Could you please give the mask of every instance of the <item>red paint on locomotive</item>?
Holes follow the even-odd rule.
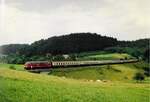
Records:
[[[31,62],[26,62],[24,66],[25,69],[28,70],[33,70],[38,69],[36,70],[41,69],[48,69],[52,68],[52,63],[47,61],[29,61]]]

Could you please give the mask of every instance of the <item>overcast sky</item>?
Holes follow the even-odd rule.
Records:
[[[31,43],[37,40],[44,39],[52,36],[72,33],[77,32],[87,32],[98,33],[100,34],[114,37],[120,40],[133,40],[141,38],[150,38],[150,0],[0,0],[0,45],[4,44],[13,43]]]

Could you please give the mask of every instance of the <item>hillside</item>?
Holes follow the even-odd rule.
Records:
[[[149,90],[149,84],[141,84],[127,83],[101,82],[86,82],[82,80],[78,80],[63,78],[52,76],[42,75],[21,71],[13,70],[1,67],[0,70],[0,98],[1,102],[148,102],[149,98],[150,91]]]
[[[82,53],[78,54],[78,56],[77,60],[114,60],[125,59],[129,59],[134,58],[134,57],[126,53],[110,53],[102,52],[98,51],[100,52],[94,52]]]
[[[27,102],[31,101],[34,102],[142,102],[148,102],[150,93],[149,86],[149,77],[146,77],[144,81],[140,83],[136,83],[136,80],[133,78],[138,71],[144,73],[144,68],[148,66],[145,62],[137,62],[139,63],[109,65],[97,66],[80,67],[77,69],[73,68],[65,69],[62,68],[51,71],[53,72],[47,73],[36,74],[27,72],[23,69],[23,65],[9,64],[0,63],[0,98],[1,102],[18,102],[22,101]],[[124,58],[126,57],[128,58],[133,57],[127,54],[111,53],[110,54],[103,52],[89,52],[87,53],[80,53],[79,58],[83,60],[85,57],[89,58],[93,57],[99,59],[104,59],[102,58],[109,59]]]
[[[148,64],[144,62],[139,62],[137,63],[120,64],[110,65],[93,66],[79,67],[71,67],[67,69],[61,68],[56,69],[49,73],[50,75],[54,75],[63,77],[79,79],[88,80],[100,80],[117,81],[128,82],[132,82],[136,81],[132,78],[134,77],[136,73],[141,72],[141,73],[145,73],[145,69],[147,74]],[[132,56],[125,53],[119,54],[120,53],[115,53],[97,52],[87,52],[78,54],[77,60],[112,60],[127,59],[133,58]],[[0,64],[0,67],[3,67],[16,70],[22,71],[24,70],[22,65],[6,64]]]
[[[113,81],[130,82],[135,82],[135,80],[133,78],[137,72],[141,72],[144,73],[144,68],[148,68],[148,64],[144,62],[138,62],[136,63],[119,64],[111,65],[107,65],[93,66],[77,67],[70,67],[66,69],[62,68],[58,68],[50,72],[49,75],[54,75],[64,77],[77,79],[90,80],[104,80]],[[0,64],[0,68],[4,68],[16,70],[20,71],[24,71],[23,65],[7,64]]]
[[[125,64],[121,65],[117,64],[119,65],[108,65],[98,66],[94,66],[86,67],[85,69],[82,67],[77,69],[73,68],[69,68],[71,69],[69,70],[64,69],[64,70],[60,68],[62,70],[57,71],[56,69],[56,71],[52,71],[50,74],[64,77],[71,78],[79,79],[90,80],[103,80],[114,81],[131,82],[135,80],[133,79],[134,75],[138,72],[142,72],[143,70],[138,69],[137,70],[133,64]]]
[[[132,57],[140,58],[146,61],[150,60],[149,59],[149,53],[146,52],[150,51],[148,47],[150,39],[142,39],[134,41],[119,41],[115,38],[110,37],[106,36],[101,36],[100,34],[92,33],[74,33],[69,35],[57,36],[51,37],[47,39],[43,39],[35,42],[29,45],[30,44],[11,44],[0,46],[0,52],[4,55],[8,55],[8,56],[0,58],[0,62],[4,63],[21,64],[25,63],[26,61],[43,60],[50,60],[54,61],[59,60],[64,60],[66,59],[62,56],[65,54],[72,56],[66,60],[76,60],[74,57],[79,56],[83,53],[97,52],[99,53],[103,52],[107,54],[111,53],[116,53],[114,57],[114,54],[113,55],[99,56],[87,56],[83,58],[82,56],[81,60],[85,60],[89,59],[93,60],[106,59],[114,59],[112,58],[118,56],[118,59],[123,57],[119,57],[120,56],[124,56],[130,57],[122,54],[128,54],[134,56]],[[108,56],[112,56],[110,58],[106,57]],[[77,59],[80,60],[80,59],[81,58]]]
[[[87,51],[92,51],[101,50],[107,47],[115,46],[117,43],[117,39],[110,37],[102,36],[95,33],[76,33],[67,35],[59,36],[55,36],[47,39],[43,39],[38,41],[36,41],[30,45],[22,44],[24,45],[16,44],[5,45],[1,47],[2,51],[2,53],[7,54],[13,53],[17,53],[27,55],[38,55],[40,54],[45,55],[46,53],[57,54],[71,53],[75,53]]]
[[[145,39],[141,39],[133,41],[120,41],[115,38],[110,37],[106,36],[101,36],[100,34],[92,33],[72,33],[74,34],[70,34],[61,36],[56,36],[45,39],[42,39],[38,41],[36,41],[29,45],[30,44],[12,44],[4,45],[0,46],[0,53],[8,55],[9,54],[16,54],[28,56],[39,55],[54,54],[52,55],[63,54],[78,53],[82,52],[95,51],[103,51],[108,48],[115,47],[115,49],[118,47],[126,47],[133,48],[137,50],[139,50],[143,52],[148,47],[150,39],[149,38]]]

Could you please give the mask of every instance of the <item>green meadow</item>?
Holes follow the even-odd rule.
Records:
[[[66,74],[65,77],[62,75],[62,71],[56,71],[50,73],[53,73],[49,75],[42,73],[43,74],[31,73],[23,70],[23,65],[4,64],[0,64],[0,98],[1,102],[149,102],[150,87],[148,82],[143,82],[137,83],[133,81],[132,77],[137,70],[138,72],[137,68],[133,67],[134,65],[124,64],[126,65],[121,65],[101,66],[93,67],[93,70],[91,67],[87,68],[84,69],[80,68],[77,70],[71,70],[68,72],[67,73],[64,69],[63,72]],[[95,81],[98,79],[103,80],[101,81]],[[106,81],[102,81],[105,79]],[[55,72],[55,77],[54,75]],[[102,74],[99,73],[104,73]]]
[[[113,53],[99,52],[93,52],[91,53],[83,53],[79,55],[79,60],[112,60],[117,59],[115,60],[120,59],[126,59],[124,58],[128,59],[133,58],[131,55],[124,53],[119,54],[121,53]]]

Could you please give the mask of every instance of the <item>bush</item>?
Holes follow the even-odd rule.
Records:
[[[53,61],[61,61],[66,59],[61,55],[57,55],[53,57]]]
[[[70,57],[70,60],[75,61],[76,61],[76,57],[78,57],[74,54],[72,54],[68,57]]]
[[[133,47],[107,47],[109,48],[105,48],[104,50],[111,53],[126,53],[133,56],[137,58],[140,57],[142,57],[143,54],[142,49],[138,48],[133,48],[135,47],[131,48]]]
[[[150,48],[149,48],[145,50],[144,53],[144,60],[147,60],[145,61],[150,62]]]
[[[138,81],[141,81],[145,79],[145,75],[143,73],[139,72],[135,74],[134,79]]]
[[[15,66],[12,65],[8,67],[11,69],[16,70]]]
[[[144,70],[144,74],[149,77],[150,75],[150,67],[145,67]]]

